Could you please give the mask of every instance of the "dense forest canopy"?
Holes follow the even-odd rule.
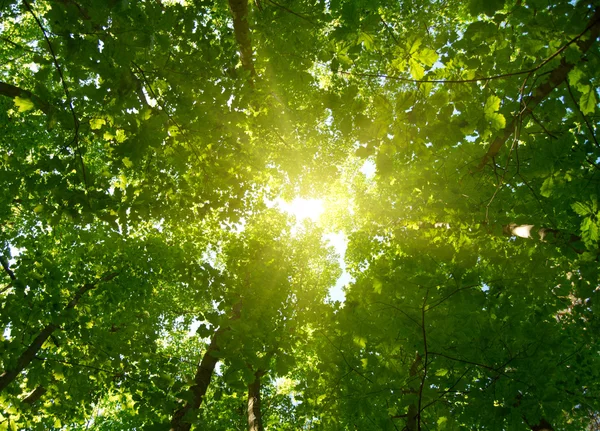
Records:
[[[597,1],[571,0],[253,0],[1,0],[0,15],[0,430],[455,430],[595,430],[600,428],[600,205],[600,113],[598,109],[600,6]]]

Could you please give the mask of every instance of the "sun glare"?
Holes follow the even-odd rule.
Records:
[[[323,200],[317,199],[296,198],[290,203],[280,200],[278,203],[279,207],[284,211],[295,216],[296,220],[300,222],[309,217],[313,221],[317,221],[324,211]]]

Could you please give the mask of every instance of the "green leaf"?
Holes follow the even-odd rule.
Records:
[[[490,95],[487,99],[484,108],[484,112],[486,116],[489,116],[499,110],[500,106],[501,100],[500,98],[494,95]]]
[[[597,102],[596,99],[595,91],[592,87],[589,91],[581,96],[579,104],[582,112],[585,115],[591,114],[595,112]]]
[[[591,212],[590,208],[586,205],[580,202],[575,202],[577,203],[572,204],[572,208],[578,215],[585,216],[589,215]]]
[[[489,16],[493,16],[496,11],[502,9],[504,6],[504,0],[470,0],[469,7],[469,11],[474,17],[483,13]]]
[[[491,124],[492,131],[493,130],[500,130],[506,127],[506,121],[505,116],[499,113],[492,113],[487,116]]]
[[[424,69],[419,62],[411,58],[409,61],[410,69],[410,73],[414,80],[421,80],[424,76]]]
[[[583,71],[579,68],[575,67],[569,72],[568,77],[569,84],[573,87],[576,87],[580,80],[583,76]]]
[[[415,55],[418,60],[422,63],[429,67],[433,66],[434,63],[438,60],[438,56],[436,52],[433,50],[429,48],[424,48],[419,51]]]
[[[18,96],[17,95],[14,99],[14,103],[17,108],[18,108],[18,112],[25,112],[30,110],[34,108],[34,103],[28,98],[22,98]]]
[[[367,341],[366,338],[358,336],[355,336],[354,339],[354,343],[361,348],[365,348],[366,346]]]
[[[554,180],[552,176],[548,176],[544,181],[540,190],[540,194],[545,197],[547,198],[551,196],[554,186]]]
[[[105,123],[106,125],[106,120],[101,118],[90,119],[90,127],[92,130],[96,130],[101,128]]]
[[[380,294],[381,294],[382,290],[382,283],[379,279],[375,279],[373,283],[373,289],[375,293]]]

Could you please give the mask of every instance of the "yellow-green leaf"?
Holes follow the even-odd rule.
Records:
[[[382,290],[382,284],[380,280],[376,279],[375,278],[373,285],[374,292],[378,294],[381,294]]]
[[[594,113],[596,106],[596,102],[597,104],[595,93],[595,89],[592,88],[586,93],[582,95],[579,103],[582,113],[586,115],[589,114]]]
[[[94,119],[90,120],[90,126],[92,130],[96,130],[101,128],[106,122],[105,120],[101,118],[96,118],[98,119]]]
[[[427,66],[430,67],[438,60],[438,56],[436,52],[433,50],[429,48],[424,48],[417,53],[416,58],[421,62]]]
[[[130,168],[134,165],[128,157],[124,157],[122,160],[122,161],[126,168]]]
[[[116,141],[119,143],[121,143],[125,141],[126,137],[125,133],[123,129],[118,129],[116,132]]]
[[[354,339],[355,344],[359,346],[361,348],[365,348],[367,340],[365,338],[357,336],[355,336]]]
[[[17,97],[14,98],[14,103],[18,110],[18,112],[24,112],[30,110],[34,108],[34,103],[30,99],[17,96]]]
[[[484,108],[484,112],[486,116],[488,116],[499,110],[501,101],[500,98],[494,95],[490,95],[492,96],[489,96],[485,104]]]
[[[487,116],[487,117],[490,121],[492,129],[494,130],[498,130],[503,129],[506,125],[506,120],[504,116],[502,114],[498,113],[492,113],[488,115]]]
[[[410,59],[409,62],[410,68],[410,72],[413,79],[418,80],[422,79],[424,75],[424,69],[421,65],[420,63],[413,59]]]
[[[569,72],[568,77],[569,84],[572,86],[576,86],[580,80],[583,75],[583,72],[578,68],[574,68]]]

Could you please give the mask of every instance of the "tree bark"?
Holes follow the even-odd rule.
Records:
[[[0,393],[17,378],[17,376],[29,365],[46,341],[59,326],[54,323],[48,323],[43,329],[35,338],[29,346],[19,357],[14,367],[3,372],[0,376]],[[75,307],[86,292],[93,289],[101,282],[109,281],[116,277],[119,273],[112,273],[105,276],[95,283],[89,283],[80,287],[71,300],[63,310],[61,314]]]
[[[175,411],[172,418],[170,431],[189,431],[191,427],[191,423],[187,422],[185,415],[192,410],[198,409],[201,405],[210,383],[218,358],[212,354],[219,351],[218,340],[223,332],[228,331],[228,327],[224,329],[218,329],[213,335],[209,346],[202,359],[200,364],[197,369],[194,379],[194,384],[190,389],[192,396],[191,401],[186,402],[184,406]]]
[[[217,356],[213,354],[219,351],[219,344],[221,336],[230,330],[230,327],[226,327],[217,329],[211,338],[211,342],[207,350],[203,356],[201,362],[196,371],[194,379],[194,385],[190,387],[191,400],[186,402],[184,405],[175,411],[172,417],[170,431],[190,431],[191,424],[185,416],[189,412],[200,408],[211,381],[214,370],[218,360]],[[230,320],[235,320],[240,317],[241,309],[241,301],[233,306],[233,314]]]
[[[534,108],[538,105],[556,88],[565,81],[569,73],[575,66],[575,64],[570,63],[563,57],[560,63],[551,73],[548,80],[537,87],[530,96],[526,97],[523,102],[525,109],[519,115],[515,116],[499,135],[495,138],[488,150],[479,163],[477,170],[483,169],[488,162],[497,155],[508,139],[515,133],[515,129],[523,119],[530,115]],[[583,34],[589,32],[589,37],[585,40],[579,39],[576,43],[583,57],[588,50],[593,45],[600,34],[600,8],[597,8],[586,29]]]
[[[244,69],[250,72],[251,76],[255,76],[255,72],[252,55],[253,51],[250,36],[250,30],[248,20],[248,0],[229,0],[229,4],[232,14],[234,31],[236,40],[239,46],[242,65]]]
[[[260,370],[255,373],[255,379],[252,383],[248,385],[247,413],[248,417],[248,430],[251,431],[265,431],[264,430],[260,405],[261,405],[260,390],[260,379],[264,373],[264,372]]]

